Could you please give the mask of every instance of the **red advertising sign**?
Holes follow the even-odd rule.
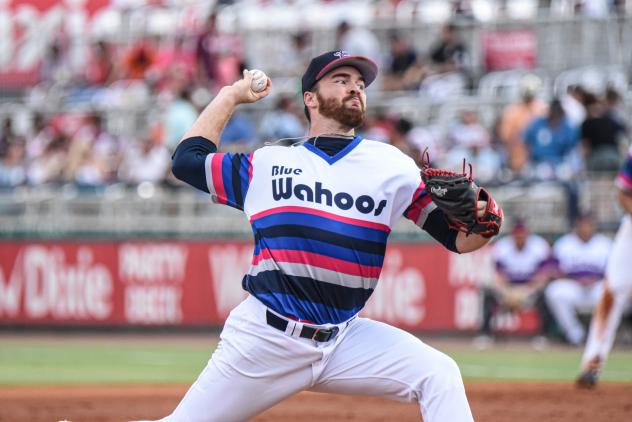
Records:
[[[201,242],[134,241],[130,242],[0,242],[0,324],[80,325],[99,326],[135,325],[168,326],[221,325],[229,313],[246,295],[241,286],[241,281],[250,264],[252,249],[251,242],[225,241]],[[379,285],[361,315],[412,330],[476,330],[480,323],[480,303],[478,287],[493,276],[491,257],[487,249],[464,255],[451,254],[437,244],[389,244]],[[520,328],[521,320],[517,318],[503,325],[509,329]]]
[[[51,41],[60,38],[67,43],[69,66],[78,65],[78,63],[72,63],[72,59],[85,55],[85,50],[93,20],[110,5],[111,0],[82,0],[72,1],[50,0],[10,0],[0,2],[0,87],[6,87],[30,85],[38,82],[38,69]]]
[[[507,31],[495,31],[484,33],[482,42],[485,66],[488,71],[515,69],[531,69],[536,66],[537,58],[537,40],[535,32],[531,30],[509,30]]]

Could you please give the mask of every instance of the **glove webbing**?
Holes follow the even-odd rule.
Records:
[[[466,165],[466,158],[463,159],[463,165],[462,172],[458,173],[453,171],[443,169],[439,169],[430,167],[430,162],[428,148],[426,147],[422,153],[421,162],[421,172],[426,176],[430,177],[443,176],[447,176],[451,177],[456,176],[464,176],[467,174],[465,170]],[[473,180],[473,168],[471,163],[467,163],[469,167],[469,175],[468,179],[471,183]]]

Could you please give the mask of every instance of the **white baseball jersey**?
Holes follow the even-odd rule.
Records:
[[[603,278],[608,257],[613,242],[607,237],[601,234],[596,234],[587,242],[583,242],[574,232],[563,236],[555,242],[553,249],[553,253],[556,260],[561,271],[571,278],[581,281],[594,281]]]
[[[363,139],[359,136],[332,157],[308,142],[295,147],[267,146],[249,155],[217,153],[208,155],[206,162],[207,186],[215,201],[244,210],[252,226],[255,242],[252,264],[242,283],[244,288],[271,309],[286,317],[315,324],[341,323],[355,316],[363,307],[375,288],[382,268],[387,239],[394,222],[403,215],[422,227],[429,212],[436,208],[426,191],[418,168],[412,159],[390,145]]]
[[[501,239],[494,244],[493,255],[497,270],[506,276],[511,283],[518,284],[528,282],[534,277],[534,275],[546,265],[550,258],[550,248],[548,242],[540,236],[531,233],[528,237],[523,248],[517,249],[513,236],[507,236]]]

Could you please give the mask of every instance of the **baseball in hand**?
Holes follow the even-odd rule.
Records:
[[[265,90],[267,85],[267,81],[268,77],[263,71],[255,69],[250,71],[252,75],[251,87],[252,91],[257,93]]]

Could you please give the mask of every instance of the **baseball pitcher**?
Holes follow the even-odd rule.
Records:
[[[632,275],[629,262],[632,255],[632,146],[626,161],[617,178],[617,186],[619,190],[619,201],[626,214],[623,219],[614,240],[606,268],[606,275],[600,297],[593,315],[587,341],[582,359],[582,372],[577,380],[577,386],[591,388],[596,385],[598,377],[612,347],[623,312],[632,294]]]
[[[216,350],[201,374],[166,421],[240,421],[248,419],[301,390],[377,396],[419,404],[425,422],[465,422],[473,420],[457,365],[451,358],[427,345],[409,333],[383,323],[357,316],[377,286],[391,227],[400,216],[407,217],[454,253],[466,253],[480,248],[498,233],[502,220],[502,210],[485,190],[478,188],[467,174],[457,174],[425,167],[422,173],[413,160],[392,146],[359,137],[354,130],[363,123],[367,101],[365,90],[375,79],[379,69],[370,59],[332,50],[313,59],[302,77],[303,98],[310,129],[305,141],[292,146],[268,145],[248,154],[217,153],[221,131],[238,104],[257,102],[269,94],[273,84],[267,76],[260,92],[250,71],[243,72],[243,79],[222,88],[184,137],[173,156],[173,172],[178,178],[211,195],[213,202],[244,210],[254,233],[254,252],[251,265],[241,284],[250,295],[228,316]],[[432,183],[434,195],[425,188]]]

